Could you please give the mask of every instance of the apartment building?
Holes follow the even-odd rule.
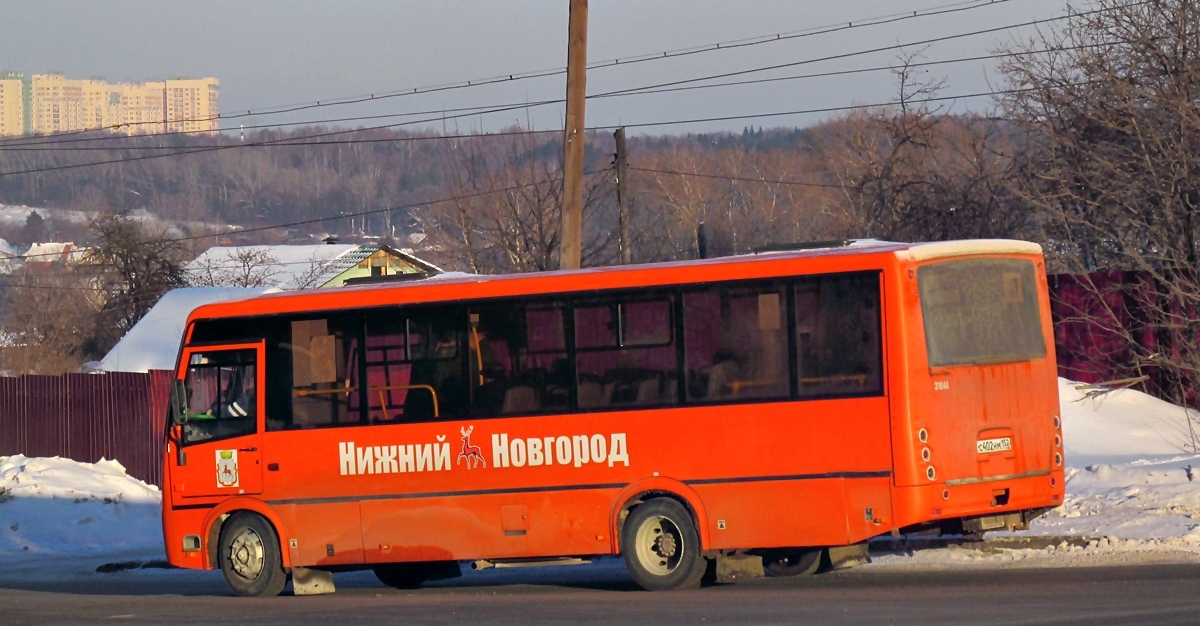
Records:
[[[50,133],[102,129],[129,134],[176,132],[216,133],[219,129],[219,82],[216,78],[184,79],[111,84],[99,79],[69,79],[60,73],[36,74],[28,77],[12,72],[0,74],[0,136],[33,133]]]
[[[0,136],[11,135],[18,135],[27,132],[25,125],[26,113],[25,105],[27,101],[25,93],[25,84],[24,77],[21,73],[9,72],[0,72]]]

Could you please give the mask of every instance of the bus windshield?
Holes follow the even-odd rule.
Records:
[[[967,259],[928,265],[918,268],[918,280],[929,361],[931,367],[1022,362],[1047,356],[1039,312],[1035,269],[1033,262],[1016,259]]]

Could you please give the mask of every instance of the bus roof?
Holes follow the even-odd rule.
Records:
[[[900,243],[875,240],[857,240],[843,246],[775,251],[706,259],[503,275],[480,275],[455,272],[426,279],[394,283],[371,283],[334,288],[272,293],[244,300],[216,303],[198,307],[188,320],[380,306],[397,302],[433,302],[463,299],[463,286],[471,285],[471,297],[488,298],[541,293],[550,294],[618,288],[628,285],[626,277],[644,273],[647,284],[667,285],[757,277],[758,271],[745,271],[753,267],[761,267],[762,277],[770,277],[773,265],[791,260],[841,257],[864,269],[885,263],[887,258],[916,262],[939,258],[999,254],[1042,254],[1039,244],[1021,241],[993,239],[921,243]],[[680,272],[686,269],[708,271],[703,280]]]

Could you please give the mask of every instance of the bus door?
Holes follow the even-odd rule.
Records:
[[[257,494],[262,492],[261,437],[264,410],[262,388],[262,368],[264,349],[262,343],[185,349],[181,367],[187,389],[188,399],[183,424],[174,426],[174,443],[181,446],[180,453],[171,455],[171,484],[176,496],[199,497]]]

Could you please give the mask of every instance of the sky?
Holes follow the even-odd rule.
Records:
[[[70,78],[104,77],[112,83],[182,76],[219,78],[222,115],[255,113],[223,121],[222,128],[388,115],[397,117],[329,122],[346,127],[418,122],[415,127],[461,132],[492,131],[515,125],[540,129],[562,128],[563,104],[522,106],[564,97],[564,74],[388,98],[379,95],[566,66],[568,0],[193,0],[0,0],[5,35],[0,40],[0,69],[30,73],[58,71]],[[1067,0],[591,0],[589,9],[588,58],[590,63],[852,24],[860,26],[737,48],[590,69],[587,76],[589,94],[791,63],[903,44],[902,48],[745,74],[723,80],[771,78],[895,65],[902,54],[919,54],[926,62],[986,55],[1055,24],[1011,28],[924,45],[919,41],[1063,16]],[[885,71],[589,100],[585,116],[588,127],[706,119],[889,102],[897,93],[896,77]],[[925,67],[927,79],[945,79],[944,96],[992,91],[1004,84],[994,59]],[[837,112],[811,113],[630,128],[630,134],[739,131],[746,126],[806,126]],[[452,118],[448,108],[516,106],[506,111]],[[988,98],[944,102],[951,111],[986,110]],[[956,9],[963,10],[872,25],[873,18]],[[279,106],[320,102],[326,106],[285,114],[265,113]],[[329,106],[330,101],[373,94],[378,98],[361,104]]]

